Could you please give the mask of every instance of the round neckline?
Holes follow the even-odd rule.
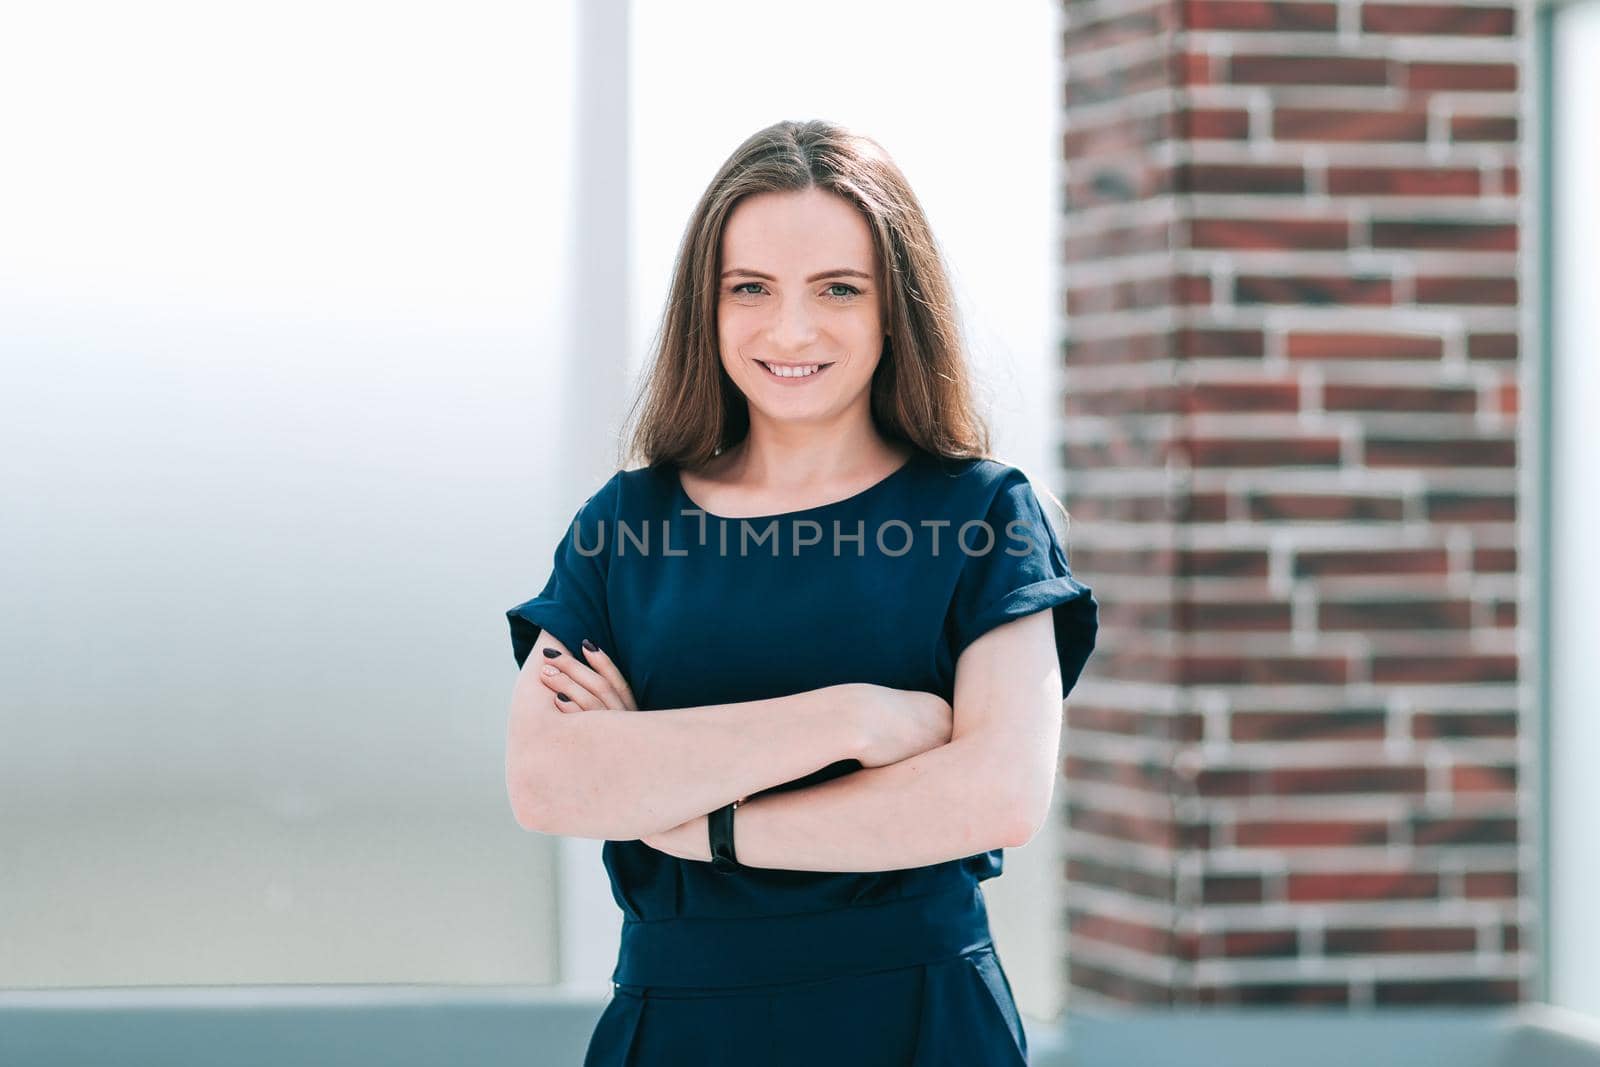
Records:
[[[673,463],[671,473],[675,490],[679,498],[708,518],[726,522],[741,521],[756,521],[786,518],[814,513],[856,502],[888,485],[899,478],[917,463],[924,453],[920,448],[913,447],[912,455],[891,472],[865,488],[844,498],[804,508],[781,512],[746,516],[726,516],[712,512],[698,504],[688,493],[681,480],[681,468]]]

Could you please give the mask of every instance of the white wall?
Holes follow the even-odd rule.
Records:
[[[1600,631],[1600,446],[1595,433],[1600,401],[1600,189],[1600,71],[1593,59],[1600,54],[1600,0],[1586,0],[1560,8],[1556,16],[1553,97],[1554,192],[1551,207],[1554,235],[1552,404],[1550,610],[1551,718],[1550,839],[1547,857],[1552,905],[1546,930],[1551,968],[1550,1001],[1561,1006],[1600,1015],[1600,812]]]
[[[416,6],[367,3],[9,5],[0,36],[0,350],[0,536],[5,664],[0,710],[0,986],[319,981],[543,981],[552,977],[551,842],[516,828],[503,792],[505,714],[514,673],[504,609],[537,590],[574,500],[563,500],[558,389],[570,332],[565,270],[572,121],[568,7],[505,1]]]

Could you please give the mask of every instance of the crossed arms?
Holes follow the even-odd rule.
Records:
[[[736,800],[794,780],[835,762],[863,757],[896,708],[885,703],[880,686],[837,685],[772,699],[640,713],[613,706],[571,711],[541,674],[547,646],[570,658],[573,653],[544,629],[518,676],[508,720],[506,767],[508,798],[519,826],[548,834],[640,841],[684,857],[710,860],[704,814]],[[740,805],[735,822],[735,844],[741,865],[793,870],[864,871],[910,868],[1027,843],[1048,815],[1060,736],[1061,682],[1049,609],[996,626],[970,644],[957,662],[949,740],[885,765],[869,767],[807,787],[752,797]]]

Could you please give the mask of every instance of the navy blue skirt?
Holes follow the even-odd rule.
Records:
[[[750,1064],[841,1067],[1016,1067],[1028,1064],[1026,1039],[1012,992],[990,936],[982,895],[976,884],[952,892],[796,916],[669,919],[626,923],[611,995],[590,1041],[583,1067],[745,1067]]]

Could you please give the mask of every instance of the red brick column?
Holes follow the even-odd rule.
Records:
[[[1069,1001],[1076,1011],[1102,1004],[1482,1004],[1531,996],[1536,813],[1519,661],[1518,122],[1523,15],[1510,5],[1218,0],[1064,0],[1064,458],[1072,561],[1103,602],[1100,648],[1069,703],[1064,748]]]

